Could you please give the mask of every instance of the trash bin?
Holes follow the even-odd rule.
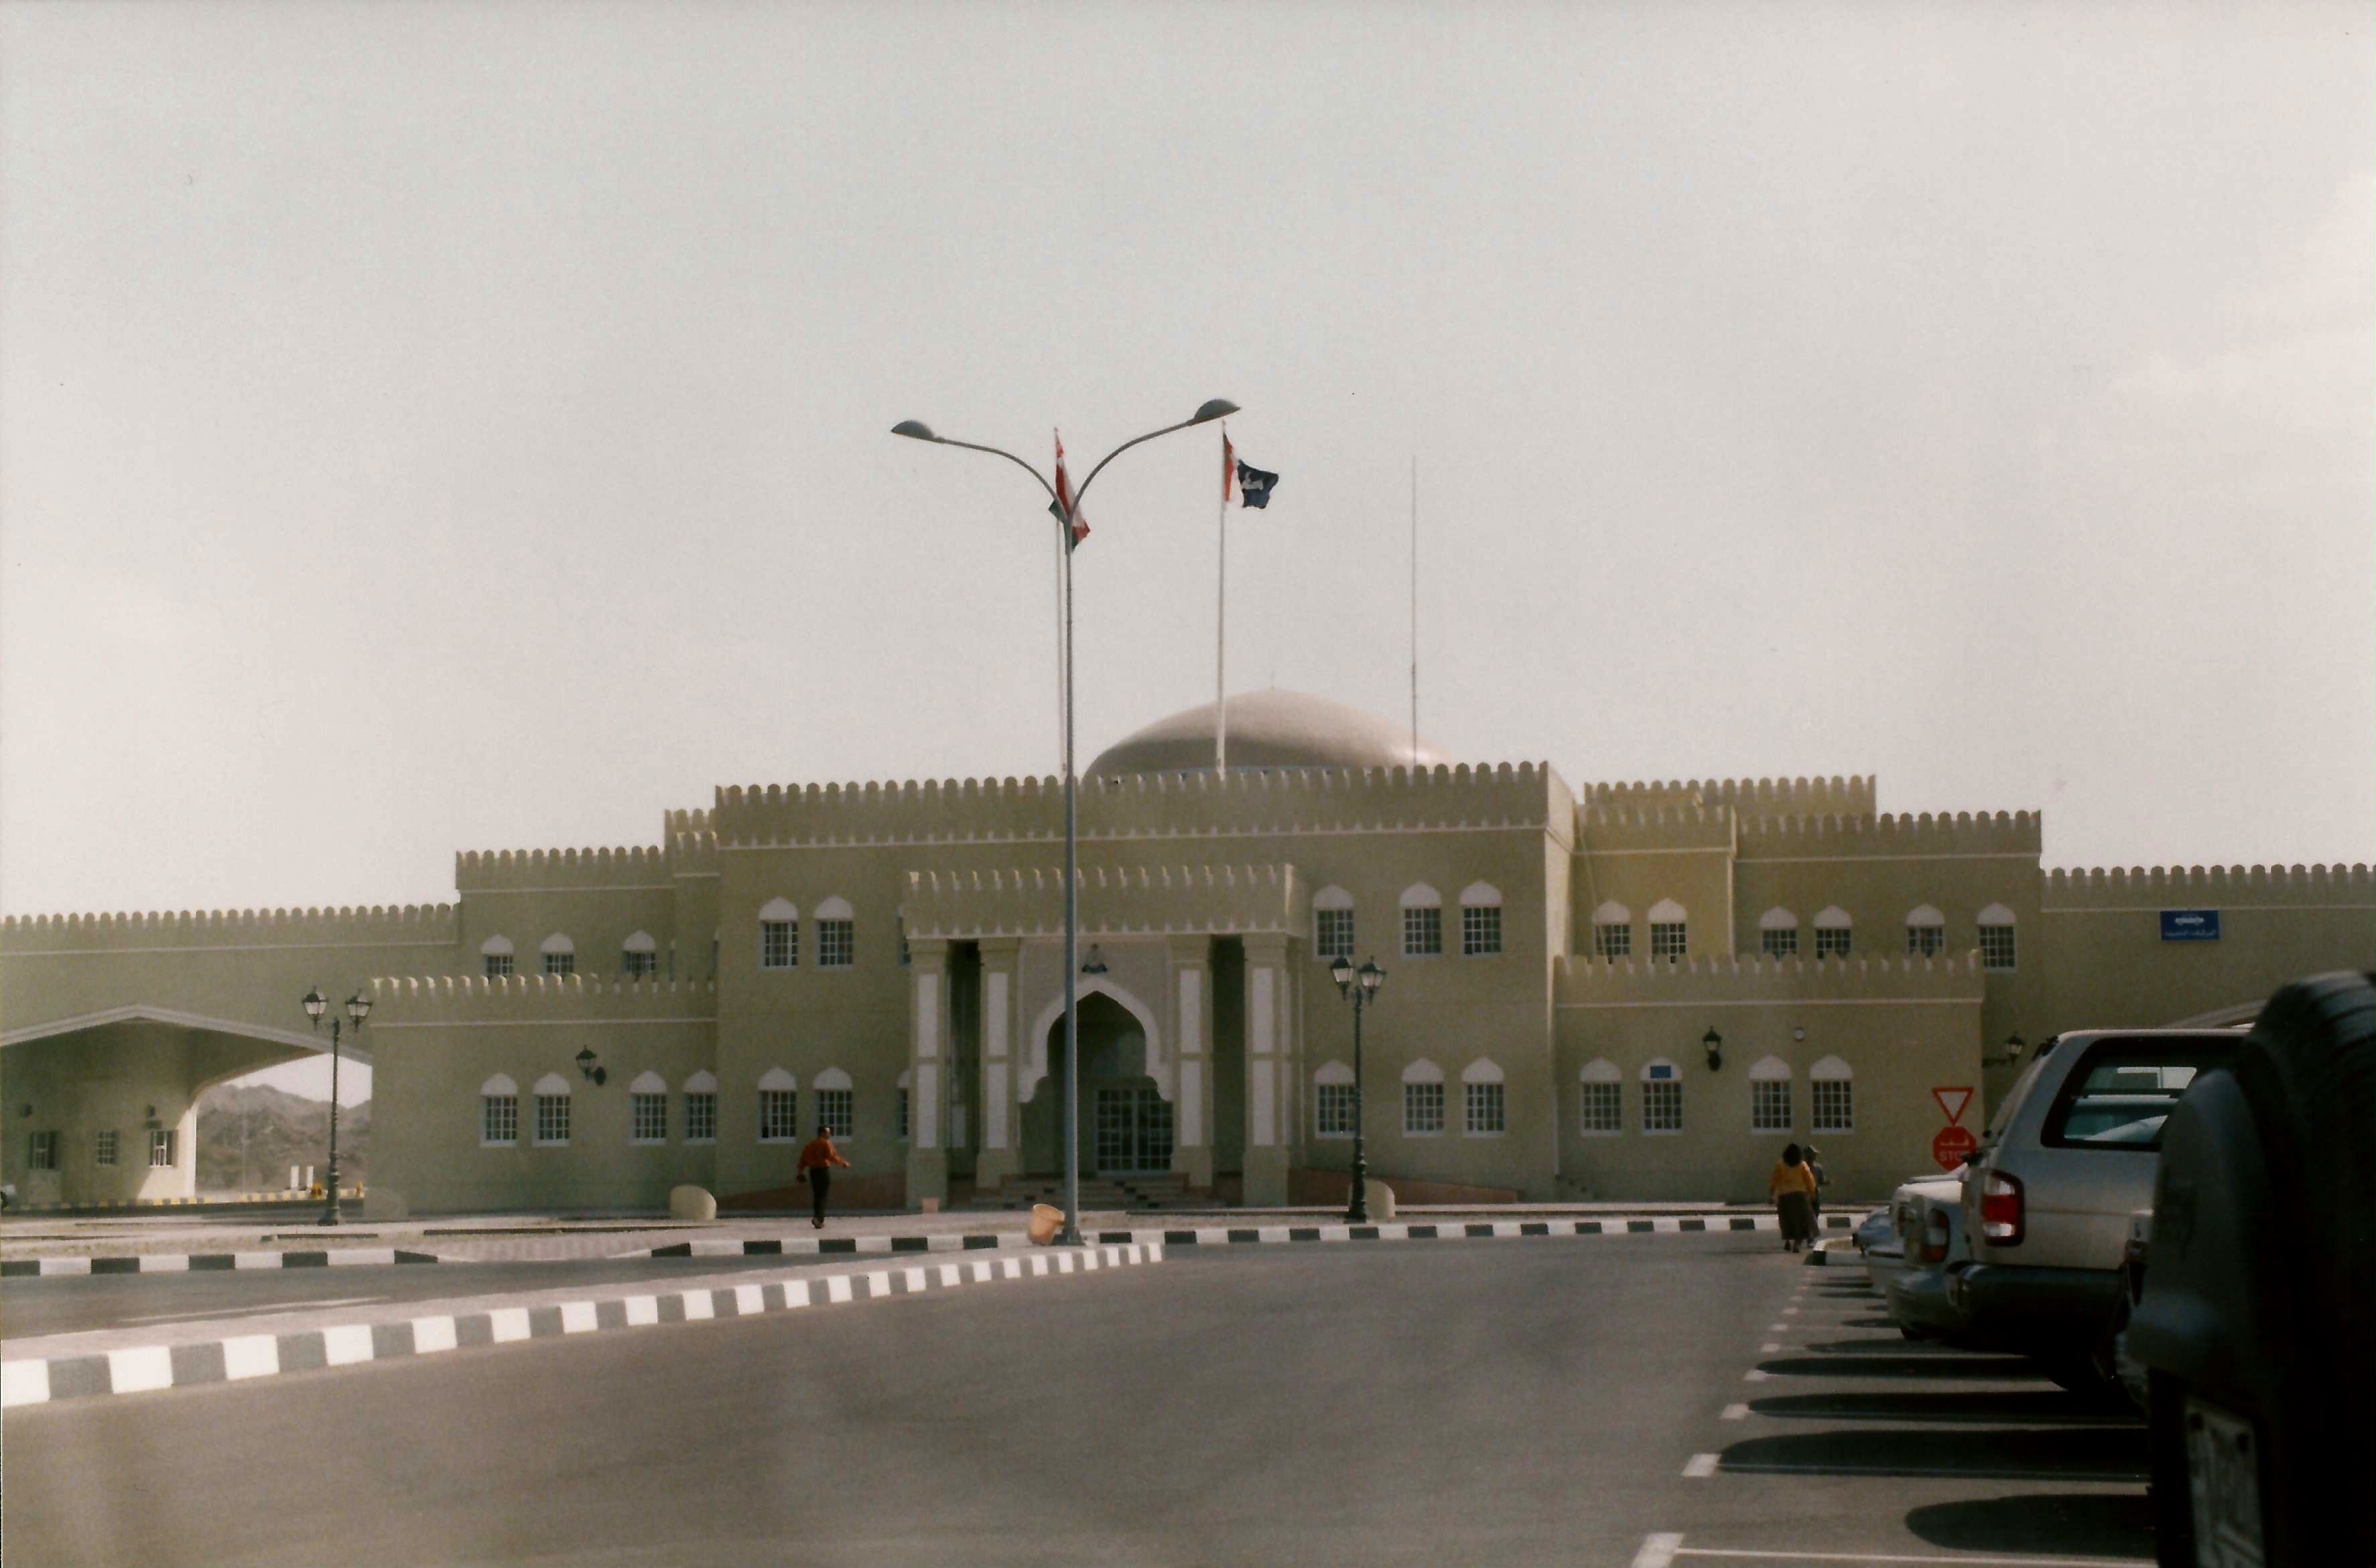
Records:
[[[2376,1290],[2376,985],[2368,975],[2336,973],[2295,983],[2273,996],[2235,1062],[2192,1085],[2165,1124],[2142,1290],[2127,1330],[2126,1351],[2145,1377],[2157,1560],[2164,1568],[2376,1564],[2376,1510],[2368,1485],[2376,1473],[2376,1341],[2361,1320]]]

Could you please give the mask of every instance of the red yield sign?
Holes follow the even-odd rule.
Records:
[[[1952,1172],[1962,1166],[1978,1146],[1978,1139],[1969,1129],[1957,1125],[1951,1125],[1941,1130],[1934,1137],[1931,1144],[1932,1156],[1942,1170]]]
[[[1930,1090],[1951,1126],[1960,1124],[1963,1115],[1970,1101],[1974,1091],[1970,1087],[1935,1087]]]

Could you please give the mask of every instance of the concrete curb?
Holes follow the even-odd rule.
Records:
[[[24,1259],[0,1262],[0,1278],[150,1273],[182,1273],[350,1265],[434,1264],[450,1261],[433,1253],[404,1249],[356,1249],[237,1252],[222,1253],[125,1254],[117,1256]]]
[[[677,1291],[619,1290],[577,1301],[325,1326],[321,1328],[0,1362],[0,1408],[244,1380],[371,1360],[387,1360],[467,1348],[661,1324],[723,1319],[958,1288],[963,1285],[1161,1263],[1160,1244],[1133,1244],[1046,1251],[1028,1256],[836,1273]]]
[[[1099,1231],[1099,1242],[1158,1241],[1169,1246],[1195,1246],[1308,1242],[1489,1239],[1564,1236],[1778,1232],[1778,1217],[1761,1215],[1710,1218],[1665,1217],[1603,1220],[1469,1222],[1457,1224],[1393,1223],[1360,1225],[1276,1226],[1153,1230]],[[1846,1229],[1846,1217],[1839,1217],[1839,1229]]]

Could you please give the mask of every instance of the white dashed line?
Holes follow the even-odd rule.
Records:
[[[1683,1538],[1681,1533],[1660,1533],[1647,1536],[1632,1562],[1631,1568],[1670,1568]]]
[[[1734,1404],[1726,1406],[1719,1418],[1726,1420],[1743,1420],[1750,1415],[1750,1408],[1744,1404]]]
[[[1769,1355],[1779,1353],[1783,1348],[1778,1342],[1768,1342],[1762,1345],[1760,1353]]]
[[[1693,1455],[1681,1472],[1686,1479],[1707,1479],[1716,1473],[1719,1460],[1719,1455],[1711,1452]]]
[[[1769,1380],[1770,1374],[1760,1369],[1752,1369],[1744,1374],[1744,1380],[1754,1383]]]

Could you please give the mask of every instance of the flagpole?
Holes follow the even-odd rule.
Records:
[[[1417,637],[1418,565],[1417,457],[1414,452],[1411,460],[1410,493],[1410,688],[1412,766],[1416,768],[1420,764],[1418,651]]]
[[[1070,519],[1064,517],[1056,540],[1055,610],[1058,719],[1060,756],[1068,756],[1066,733],[1069,707],[1069,668],[1065,654],[1065,629],[1067,600],[1066,545],[1069,541]],[[1061,457],[1061,435],[1057,433],[1056,439]]]
[[[1230,476],[1230,449],[1224,421],[1221,425],[1224,444],[1223,481],[1218,510],[1218,585],[1217,596],[1217,699],[1216,772],[1226,774],[1227,711],[1225,660],[1226,640],[1226,521]]]

